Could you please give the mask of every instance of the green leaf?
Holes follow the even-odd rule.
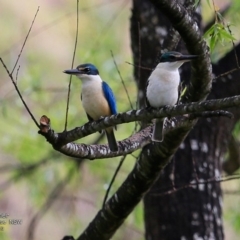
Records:
[[[214,30],[214,25],[213,25],[205,32],[203,37],[206,38],[208,38],[213,34]]]
[[[216,35],[215,35],[210,38],[209,48],[210,46],[210,48],[211,53],[214,49],[216,45],[217,39]]]
[[[182,98],[186,92],[187,90],[187,86],[185,86],[183,90],[182,90],[180,94],[180,98]]]
[[[235,40],[235,39],[229,31],[222,23],[218,22],[217,22],[208,29],[206,33],[205,31],[204,37],[209,44],[210,50],[213,51],[216,46],[217,43],[220,42],[222,43],[220,44],[224,44],[225,41],[231,41]]]
[[[228,30],[224,29],[223,28],[220,32],[223,39],[224,38],[226,40],[232,40],[230,41],[235,40],[236,40],[229,32]]]

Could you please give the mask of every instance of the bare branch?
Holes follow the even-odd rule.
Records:
[[[29,30],[26,36],[23,44],[19,54],[16,61],[14,66],[12,70],[10,75],[12,75],[17,65],[21,55],[24,47],[26,43],[27,40],[32,28],[36,18],[39,11],[40,7],[38,7],[32,22]]]
[[[126,158],[127,155],[124,155],[120,160],[119,164],[115,171],[113,176],[110,182],[104,198],[102,207],[104,207],[105,204],[108,198],[109,193],[112,186],[114,182],[119,171],[120,170],[123,163]]]
[[[152,71],[153,69],[146,67],[142,66],[138,65],[140,66],[135,65],[132,63],[126,61],[126,63],[132,66],[135,66],[141,69],[146,69],[144,70]]]
[[[17,86],[18,75],[20,68],[20,64],[19,66],[16,73],[16,79],[15,77],[16,81],[15,80],[16,84]]]
[[[240,104],[240,96],[235,96],[227,98],[215,100],[211,100],[197,103],[183,104],[175,106],[167,106],[157,109],[148,108],[136,110],[132,110],[125,113],[121,113],[103,118],[97,121],[90,122],[81,127],[78,127],[69,131],[61,133],[55,133],[50,126],[50,120],[45,116],[41,118],[41,128],[39,132],[42,135],[50,142],[55,150],[72,157],[79,158],[95,159],[106,158],[110,158],[128,154],[149,144],[151,141],[152,128],[148,127],[133,135],[129,138],[118,143],[119,148],[119,152],[111,152],[108,147],[108,145],[91,145],[72,143],[74,141],[93,133],[114,125],[136,121],[150,121],[155,118],[180,116],[188,114],[197,114],[208,111],[207,116],[210,117],[216,117],[216,110],[239,106]],[[165,130],[165,134],[171,133],[171,131],[184,128],[183,134],[184,136],[186,130],[194,123],[190,121],[194,118],[191,116],[184,116],[181,120],[172,118],[170,123]],[[225,112],[220,112],[220,115],[230,115]],[[154,144],[157,146],[161,146],[161,144]],[[210,111],[214,111],[211,115]]]
[[[0,60],[3,66],[8,74],[8,75],[12,82],[14,86],[16,91],[17,91],[18,95],[20,98],[24,106],[34,122],[39,129],[40,127],[40,126],[34,117],[32,113],[24,100],[16,84],[16,83],[13,78],[11,73],[9,71],[7,67],[1,57]]]
[[[224,182],[233,180],[240,179],[240,175],[234,175],[236,176],[218,177],[213,177],[213,178],[202,181],[197,180],[197,181],[194,180],[190,183],[186,185],[179,187],[173,186],[173,189],[169,190],[165,192],[159,193],[159,192],[160,189],[156,189],[156,192],[158,192],[158,193],[151,193],[151,195],[156,196],[161,196],[173,194],[184,189],[189,188],[196,188],[196,186],[204,184],[203,185],[210,183]]]
[[[224,8],[219,11],[222,16],[225,16],[228,11],[232,5],[232,3],[227,3],[224,7]],[[214,18],[210,19],[210,20],[204,27],[203,32],[205,33],[215,22],[215,15]]]
[[[235,55],[235,59],[237,64],[237,68],[240,69],[238,56],[236,51],[236,47],[234,42],[235,41],[231,40],[234,52]],[[233,36],[232,32],[230,28],[230,26],[231,25],[227,24],[227,28],[228,30],[231,35],[232,36]]]
[[[123,86],[127,96],[131,109],[133,109],[133,106],[130,99],[127,88],[126,87],[125,83],[118,68],[117,64],[114,57],[112,50],[110,51],[111,53],[111,55],[113,59],[115,67],[116,67],[118,73],[121,80],[121,82]]]
[[[212,73],[211,62],[209,54],[209,50],[206,43],[202,38],[202,35],[199,29],[197,24],[187,11],[182,5],[175,1],[161,0],[150,0],[155,7],[165,15],[166,15],[172,24],[174,28],[178,31],[186,45],[186,47],[190,53],[194,54],[199,55],[198,60],[192,61],[192,74],[191,83],[187,89],[182,99],[186,102],[195,102],[203,100],[206,98],[211,89],[212,79]]]
[[[77,45],[78,39],[78,32],[79,26],[78,28],[79,22],[79,16],[78,18],[79,12],[79,0],[77,0],[77,15],[76,32],[76,36],[75,40],[73,56],[72,61],[71,68],[73,68],[75,57]],[[67,102],[66,109],[65,122],[64,131],[68,130],[67,129],[68,117],[69,103],[70,99],[71,85],[72,79],[72,75],[70,75],[70,78],[68,88]]]
[[[237,68],[232,69],[226,72],[224,72],[224,73],[219,75],[212,79],[215,80],[219,78],[223,77],[232,73],[240,70],[240,68],[237,67]]]
[[[97,38],[96,36],[95,39],[94,37],[95,41],[92,45],[91,50],[92,51],[87,53],[89,54],[94,54],[97,50],[99,47],[99,43],[101,39],[102,41],[102,36],[106,35],[107,31],[111,28],[111,26],[121,13],[126,6],[127,6],[128,2],[128,0],[124,0],[119,8],[114,12],[112,10],[111,15],[111,17],[105,25],[100,31],[100,33]]]

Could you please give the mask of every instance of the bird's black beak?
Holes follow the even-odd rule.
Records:
[[[198,57],[198,55],[181,55],[176,57],[177,61],[185,61],[183,62],[192,61],[190,60],[194,59]]]
[[[69,70],[64,70],[63,72],[67,74],[73,75],[82,74],[80,73],[82,72],[77,69],[71,69]]]

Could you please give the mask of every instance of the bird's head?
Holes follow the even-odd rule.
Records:
[[[98,70],[93,64],[87,63],[86,64],[82,64],[76,67],[76,69],[72,69],[63,71],[64,73],[72,75],[76,75],[79,78],[83,80],[90,80],[92,77],[100,75]]]
[[[167,52],[163,54],[162,55],[160,59],[159,65],[161,65],[161,63],[164,63],[165,68],[166,67],[168,66],[174,69],[175,69],[179,68],[182,64],[198,57],[198,55],[184,55],[178,52],[173,52],[173,51],[171,52]]]

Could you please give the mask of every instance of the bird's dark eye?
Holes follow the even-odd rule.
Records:
[[[90,72],[90,67],[89,69],[88,67],[83,70],[86,72]]]

